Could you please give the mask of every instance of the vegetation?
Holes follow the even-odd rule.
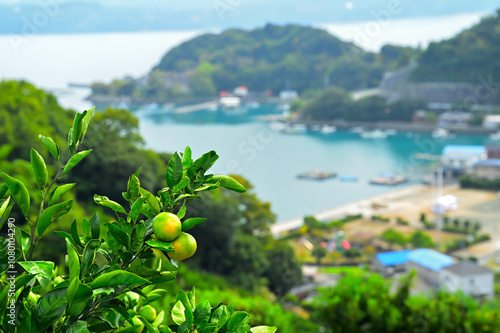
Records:
[[[311,305],[315,310],[316,319],[321,322],[327,332],[371,332],[375,333],[408,332],[491,332],[500,330],[500,318],[496,312],[496,303],[482,304],[471,298],[460,293],[455,294],[440,292],[432,296],[419,295],[415,296],[410,295],[410,287],[415,275],[411,274],[400,281],[399,286],[394,293],[390,293],[390,282],[376,274],[359,275],[355,274],[348,274],[339,281],[338,286],[322,289],[319,296]]]
[[[461,188],[473,188],[477,189],[488,190],[499,191],[500,189],[500,180],[477,179],[467,175],[466,175],[459,177],[459,180]]]

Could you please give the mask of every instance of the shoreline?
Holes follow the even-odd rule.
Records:
[[[421,184],[414,184],[392,190],[386,193],[378,195],[346,204],[327,209],[312,214],[317,220],[332,220],[344,218],[347,215],[354,215],[361,214],[366,217],[368,217],[372,215],[374,209],[369,207],[374,204],[379,205],[383,205],[389,201],[403,198],[407,196],[415,194],[429,188],[428,186]],[[271,227],[271,233],[275,236],[280,234],[286,231],[290,231],[303,225],[304,217],[300,217],[275,223]]]

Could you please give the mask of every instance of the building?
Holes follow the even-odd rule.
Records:
[[[409,254],[407,258],[407,262],[406,266],[407,270],[416,270],[419,278],[436,288],[439,286],[439,273],[442,268],[453,265],[454,263],[453,259],[450,257],[441,253],[428,249],[416,249]]]
[[[281,100],[289,101],[297,99],[299,95],[297,91],[291,90],[283,90],[285,91],[281,91],[279,95]]]
[[[373,269],[382,275],[388,276],[393,274],[396,272],[405,271],[407,262],[408,255],[413,251],[410,250],[405,250],[401,251],[395,251],[391,252],[379,253],[374,258],[373,265]]]
[[[487,159],[487,152],[485,146],[475,145],[448,145],[443,148],[442,155],[442,161],[445,166],[453,168],[461,169],[467,172],[471,171],[473,166],[479,161]]]
[[[439,115],[438,120],[438,126],[442,128],[467,128],[469,121],[473,118],[473,114],[469,112],[452,111],[448,111]]]
[[[236,96],[242,97],[246,97],[247,96],[249,92],[247,87],[245,86],[238,86],[233,90],[233,94]]]
[[[439,274],[439,279],[441,288],[448,291],[453,292],[460,290],[464,293],[473,297],[486,298],[494,297],[494,275],[492,271],[482,267],[471,261],[461,261],[459,263],[442,268]]]
[[[490,159],[500,159],[500,145],[488,145],[487,147],[486,145],[487,154],[487,158]]]
[[[489,159],[485,160],[478,161],[475,165],[474,163],[472,174],[474,178],[492,180],[500,179],[500,159]]]

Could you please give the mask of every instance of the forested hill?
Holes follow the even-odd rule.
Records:
[[[216,90],[232,89],[239,85],[246,85],[252,90],[270,90],[278,91],[288,87],[299,91],[324,86],[325,79],[329,79],[329,83],[350,90],[377,86],[385,70],[405,64],[412,58],[417,51],[407,48],[388,46],[379,54],[365,52],[351,43],[345,42],[320,29],[296,25],[281,26],[268,24],[265,27],[249,31],[234,29],[225,31],[220,34],[205,34],[182,44],[167,53],[155,69],[174,72],[195,71],[200,82],[212,83]]]
[[[498,76],[500,73],[500,8],[496,13],[482,19],[480,23],[450,39],[436,43],[431,43],[425,52],[420,56],[418,68],[412,74],[413,80],[420,81],[442,81],[473,82],[477,83],[480,76],[486,78],[492,75],[498,82]]]

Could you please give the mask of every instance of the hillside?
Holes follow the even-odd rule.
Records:
[[[154,69],[171,72],[195,71],[195,76],[204,77],[206,84],[213,84],[217,91],[231,89],[239,85],[246,85],[251,90],[269,90],[278,91],[288,87],[300,91],[323,86],[325,81],[348,90],[360,89],[377,86],[385,70],[393,66],[407,63],[414,53],[402,48],[391,47],[386,54],[376,54],[364,51],[353,44],[343,41],[321,29],[296,25],[281,26],[268,24],[264,27],[249,31],[237,29],[227,30],[220,34],[205,34],[182,44],[168,52]]]
[[[481,22],[469,29],[465,30],[451,39],[436,43],[431,43],[419,59],[419,67],[412,72],[411,79],[415,81],[438,81],[479,83],[478,78],[481,77],[486,78],[492,75],[493,81],[498,80],[498,73],[500,73],[500,9],[496,13],[482,19]]]

